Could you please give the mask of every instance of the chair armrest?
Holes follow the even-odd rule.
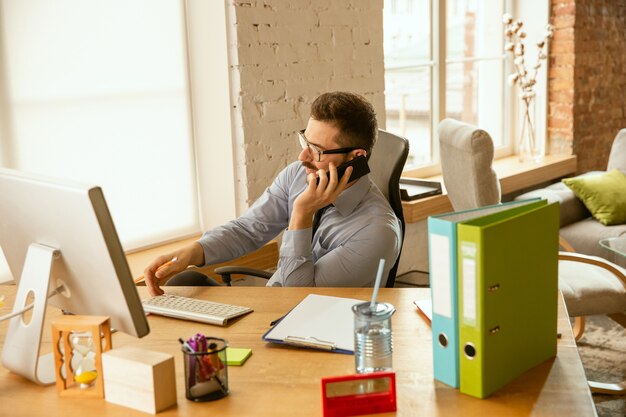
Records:
[[[250,275],[266,279],[272,278],[273,272],[269,272],[264,270],[240,266],[224,266],[222,267],[215,268],[214,272],[222,277],[223,282],[227,285],[231,287],[231,275],[236,274],[246,275]]]
[[[559,236],[559,246],[565,250],[563,251],[574,253],[576,252],[572,245],[564,238],[561,236]]]

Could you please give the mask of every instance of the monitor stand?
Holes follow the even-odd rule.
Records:
[[[53,352],[40,357],[40,345],[45,316],[53,262],[60,257],[60,251],[54,248],[39,244],[31,244],[27,253],[21,278],[18,287],[13,309],[14,313],[25,308],[28,295],[32,293],[34,297],[34,306],[30,322],[25,325],[22,314],[12,318],[5,338],[2,356],[2,363],[7,369],[41,385],[55,384],[54,359]]]

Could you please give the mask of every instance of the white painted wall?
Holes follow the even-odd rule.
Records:
[[[235,170],[238,215],[265,190],[281,169],[297,158],[299,149],[295,133],[306,126],[312,101],[321,93],[337,90],[346,90],[362,94],[372,102],[384,126],[384,85],[382,0],[296,0],[228,1],[231,96],[233,111]]]

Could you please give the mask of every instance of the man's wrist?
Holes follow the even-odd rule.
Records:
[[[190,245],[190,265],[201,266],[205,265],[204,252],[204,248],[199,242],[195,242]]]
[[[294,209],[291,216],[289,226],[289,230],[297,230],[304,229],[312,227],[313,219],[313,213],[304,213],[297,211],[299,210]]]

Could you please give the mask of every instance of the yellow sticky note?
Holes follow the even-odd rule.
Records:
[[[239,348],[227,347],[226,352],[227,361],[227,365],[234,366],[239,366],[243,365],[245,361],[249,358],[252,353],[252,350],[248,348]]]

